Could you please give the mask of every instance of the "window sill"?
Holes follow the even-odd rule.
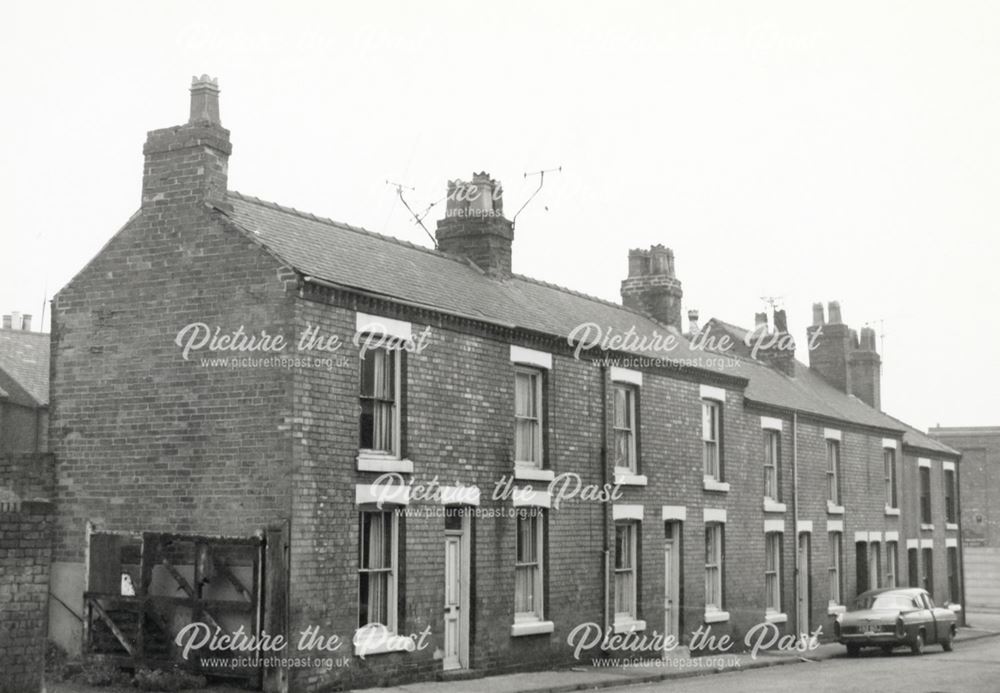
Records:
[[[785,503],[778,502],[769,498],[764,498],[763,503],[763,508],[764,512],[781,513],[785,513],[787,508]]]
[[[846,612],[846,606],[832,603],[828,605],[827,614],[833,616],[842,614]]]
[[[646,486],[648,482],[647,477],[648,476],[636,474],[626,469],[615,468],[615,484],[623,486]]]
[[[920,527],[922,531],[933,531],[934,529],[934,524],[932,523],[921,523]]]
[[[958,524],[956,523],[950,523],[950,522],[945,525],[946,530],[951,531],[957,531],[958,529]]]
[[[517,637],[540,634],[552,633],[554,629],[554,622],[538,620],[534,621],[515,622],[511,627],[510,633],[511,637]]]
[[[884,513],[887,516],[900,516],[900,509],[897,507],[885,506]]]
[[[831,501],[827,500],[827,513],[835,515],[841,515],[845,514],[844,506],[835,504]]]
[[[375,451],[364,450],[359,452],[356,461],[358,471],[413,473],[413,464],[411,460],[398,458],[388,454]]]
[[[703,476],[703,487],[705,491],[726,492],[730,492],[730,484],[727,482],[722,482],[710,476]]]
[[[713,623],[728,622],[730,617],[730,612],[712,609],[714,610],[706,610],[704,613],[704,622],[707,624]]]
[[[543,481],[552,481],[555,476],[553,470],[520,465],[516,465],[514,471],[514,478],[518,480]]]
[[[765,614],[765,620],[770,623],[786,623],[788,619],[787,614],[772,611]]]
[[[614,634],[620,634],[634,632],[641,632],[646,630],[646,623],[644,620],[626,619],[616,619],[613,626]]]

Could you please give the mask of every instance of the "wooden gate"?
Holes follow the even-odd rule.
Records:
[[[185,660],[174,639],[188,623],[203,623],[211,630],[230,635],[241,629],[249,637],[259,634],[263,625],[265,542],[263,536],[240,538],[154,533],[138,535],[92,533],[90,544],[88,590],[84,595],[84,653],[104,655],[126,667],[179,665],[200,673],[247,679],[260,686],[262,674],[255,652],[210,651],[207,647],[191,651]]]

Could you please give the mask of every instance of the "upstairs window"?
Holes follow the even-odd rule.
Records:
[[[887,508],[898,508],[896,476],[895,450],[887,448],[883,450],[885,495],[885,503]]]
[[[764,497],[775,501],[779,501],[779,477],[778,472],[780,456],[780,432],[773,430],[764,430]]]
[[[944,472],[944,491],[945,495],[944,500],[945,508],[946,522],[950,524],[957,524],[957,511],[955,499],[956,499],[955,471],[947,468]]]
[[[832,439],[827,439],[826,443],[827,449],[827,469],[826,473],[827,479],[827,499],[834,505],[841,505],[840,482],[840,468],[841,464],[840,455],[840,441]]]
[[[920,512],[921,520],[921,524],[932,524],[930,478],[930,468],[922,465],[919,469]]]
[[[541,468],[543,459],[542,450],[542,371],[518,366],[515,370],[515,463],[528,467]]]
[[[615,468],[626,470],[633,474],[638,472],[637,458],[636,403],[637,389],[633,386],[616,383],[614,387],[614,420]]]
[[[721,445],[720,436],[720,422],[721,414],[719,402],[712,400],[702,400],[702,424],[703,458],[704,475],[721,481],[720,449]]]
[[[402,351],[398,349],[392,350],[380,348],[365,351],[361,361],[360,386],[360,449],[385,453],[397,456],[400,454],[400,374],[402,357]]]

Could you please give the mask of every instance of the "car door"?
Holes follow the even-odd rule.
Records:
[[[932,598],[925,592],[921,597],[927,616],[926,634],[925,641],[927,644],[939,642],[938,624],[935,612],[935,607]]]

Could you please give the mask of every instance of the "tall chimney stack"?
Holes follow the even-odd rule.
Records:
[[[145,159],[142,192],[142,209],[146,212],[174,204],[224,204],[227,185],[228,159],[232,149],[229,138],[229,131],[222,127],[219,114],[219,88],[217,80],[203,76],[192,78],[189,121],[184,125],[149,131],[144,148]]]
[[[633,249],[629,251],[629,275],[620,285],[623,306],[645,313],[654,319],[672,326],[682,333],[682,299],[683,293],[680,282],[675,277],[674,258],[672,250],[659,244],[646,249]]]
[[[848,326],[842,323],[840,307],[838,302],[832,300],[827,307],[828,322],[817,321],[817,317],[822,318],[822,304],[813,304],[814,324],[807,328],[810,349],[809,356],[809,366],[833,386],[845,393],[850,393],[849,371],[847,365],[847,355],[850,349],[851,334]]]
[[[876,335],[873,328],[866,326],[861,329],[858,343],[848,356],[848,362],[851,390],[854,395],[874,408],[880,410],[881,385],[880,380],[881,360],[876,348]]]
[[[773,315],[773,331],[768,331],[766,313],[756,313],[755,318],[756,326],[755,330],[760,346],[757,351],[757,358],[789,376],[795,376],[795,343],[788,331],[786,313],[784,309],[775,309]]]
[[[437,222],[436,237],[438,249],[446,253],[466,258],[490,275],[499,278],[508,278],[512,271],[512,261],[513,223],[503,216],[502,186],[485,172],[473,174],[471,182],[449,180],[445,218]]]

